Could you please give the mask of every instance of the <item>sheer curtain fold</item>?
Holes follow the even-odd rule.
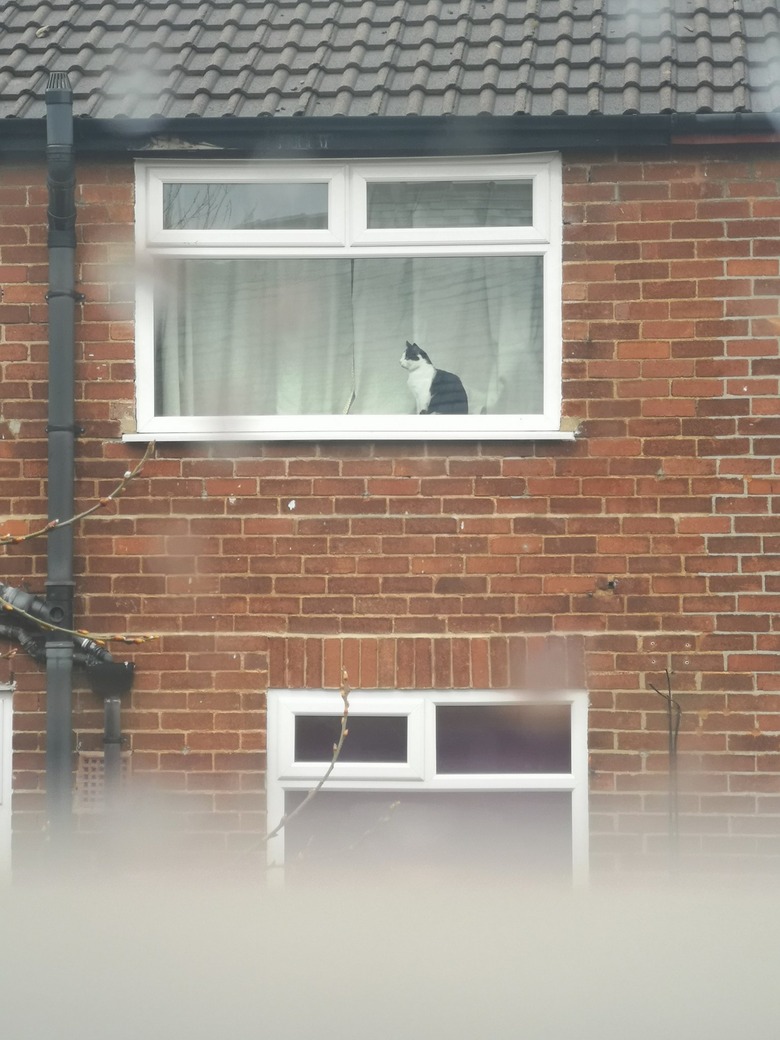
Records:
[[[459,374],[468,392],[471,414],[541,412],[543,365],[542,257],[482,255],[239,259],[160,259],[155,274],[156,348],[159,412],[164,415],[200,415],[411,414],[415,407],[399,362],[406,340],[417,342],[430,356],[435,366]]]

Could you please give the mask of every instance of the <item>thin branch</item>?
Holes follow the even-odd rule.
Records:
[[[340,732],[338,740],[333,746],[333,751],[330,763],[326,771],[314,788],[309,791],[304,799],[290,812],[284,815],[274,829],[268,833],[264,840],[266,844],[272,839],[277,836],[286,825],[303,810],[306,805],[317,795],[332,774],[340,755],[348,733],[349,697],[352,688],[349,686],[347,669],[343,668],[342,672],[341,695],[344,706],[341,718]]]
[[[677,745],[682,713],[681,705],[672,697],[671,676],[668,667],[665,671],[667,690],[665,694],[652,683],[647,683],[660,697],[666,701],[667,707],[669,773],[668,810],[670,848],[673,860],[676,861],[679,851],[679,816],[677,762]]]
[[[122,634],[118,633],[104,634],[94,634],[87,630],[74,630],[45,621],[27,612],[0,596],[0,608],[23,617],[31,622],[37,627],[46,631],[59,632],[75,638],[87,638],[101,646],[111,642],[121,642],[131,644],[142,644],[160,638],[154,634]]]
[[[123,492],[126,487],[141,471],[155,449],[155,442],[151,441],[142,457],[133,469],[126,472],[116,487],[107,495],[102,497],[93,505],[81,512],[65,520],[53,519],[44,526],[40,528],[23,535],[0,534],[0,545],[15,544],[21,543],[41,536],[48,535],[50,531],[72,525],[106,507]]]
[[[394,813],[402,803],[402,799],[397,799],[388,804],[387,809],[373,824],[369,826],[351,842],[335,851],[328,853],[320,853],[315,849],[318,862],[336,860],[345,853],[352,854],[359,849],[368,840],[382,828],[390,824]],[[298,853],[297,858],[300,861],[308,858],[314,836],[310,835],[305,848]]]
[[[676,753],[678,736],[681,723],[682,709],[678,701],[672,697],[671,686],[671,675],[667,668],[665,672],[668,693],[664,693],[660,690],[652,683],[648,683],[651,689],[666,701],[670,720],[669,728],[670,740],[669,742],[670,752]],[[674,712],[674,720],[672,723],[672,712]]]
[[[381,828],[389,824],[395,811],[401,804],[401,799],[397,799],[388,805],[386,812],[372,825],[368,827],[351,843],[347,847],[347,852],[353,852],[358,848]]]
[[[53,530],[73,525],[104,508],[124,491],[127,486],[141,471],[155,449],[155,441],[150,441],[142,457],[134,467],[126,472],[121,480],[109,494],[100,498],[95,504],[65,520],[54,519],[48,522],[45,526],[23,535],[0,534],[0,545],[17,544],[48,534]],[[159,638],[152,634],[93,633],[87,630],[76,630],[57,625],[34,616],[0,596],[0,608],[23,617],[44,631],[58,632],[73,638],[87,638],[101,646],[114,642],[130,644],[141,644]]]

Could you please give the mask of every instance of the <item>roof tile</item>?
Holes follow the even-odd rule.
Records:
[[[0,115],[41,118],[47,71],[69,72],[77,114],[95,116],[288,115],[551,114],[776,111],[780,105],[780,14],[772,0],[690,0],[686,5],[662,0],[339,0],[5,0],[0,18]]]

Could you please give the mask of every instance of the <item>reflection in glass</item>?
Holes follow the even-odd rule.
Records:
[[[164,229],[211,230],[267,230],[325,229],[328,225],[328,183],[263,183],[165,183],[163,187],[163,225]]]
[[[436,709],[436,740],[437,772],[441,774],[471,773],[558,773],[567,774],[571,772],[571,717],[569,704],[510,704],[491,705],[438,705]]]
[[[285,858],[290,879],[334,870],[340,878],[351,869],[358,871],[358,880],[371,880],[384,872],[403,881],[405,871],[429,871],[443,883],[451,876],[493,881],[501,875],[513,879],[537,876],[570,878],[572,855],[572,800],[570,792],[454,792],[322,790],[285,828]],[[285,814],[301,803],[306,791],[286,792]]]
[[[420,228],[507,227],[529,226],[533,223],[532,200],[532,184],[529,180],[501,181],[449,181],[367,182],[368,228]]]
[[[404,715],[379,716],[375,715],[355,715],[350,712],[348,720],[348,733],[339,756],[338,762],[406,763],[407,759],[407,740],[408,718]],[[330,762],[341,732],[341,715],[297,715],[295,721],[294,757],[296,762]]]

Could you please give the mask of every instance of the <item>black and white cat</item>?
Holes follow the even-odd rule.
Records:
[[[407,383],[414,397],[418,414],[468,414],[468,398],[461,379],[453,373],[435,368],[426,352],[416,344],[407,341],[405,351],[399,362],[409,373]]]

